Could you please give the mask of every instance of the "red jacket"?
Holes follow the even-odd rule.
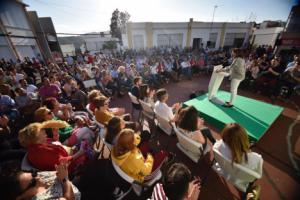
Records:
[[[72,158],[63,147],[59,145],[50,144],[44,143],[46,144],[34,144],[29,146],[28,149],[28,160],[32,165],[34,167],[40,170],[47,171],[51,171],[55,170],[55,165],[59,164],[60,160],[64,159],[71,160]]]

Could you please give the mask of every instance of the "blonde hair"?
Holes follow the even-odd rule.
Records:
[[[41,122],[45,121],[45,116],[46,116],[48,112],[52,112],[46,107],[45,106],[38,108],[34,113],[34,121],[37,122]]]
[[[18,138],[21,145],[26,148],[27,147],[32,144],[35,144],[38,138],[41,129],[49,128],[53,128],[58,129],[67,127],[69,124],[67,122],[59,120],[51,120],[41,123],[33,123],[20,130],[19,133]]]
[[[88,95],[88,101],[89,103],[93,103],[93,102],[96,97],[101,95],[101,92],[98,90],[93,90],[89,92]]]
[[[30,145],[33,144],[35,144],[38,138],[38,136],[40,133],[41,127],[42,129],[41,123],[32,123],[19,131],[19,133],[18,138],[21,145],[26,148]]]
[[[123,66],[119,66],[118,71],[119,72],[125,72],[126,70],[127,69]]]
[[[234,162],[239,164],[242,163],[244,157],[246,162],[248,161],[248,157],[247,154],[250,150],[250,146],[248,136],[246,130],[240,125],[236,123],[230,123],[232,124],[227,124],[221,133],[221,136],[226,145],[230,148],[232,157],[232,163]]]
[[[123,129],[119,134],[117,142],[112,151],[113,155],[116,156],[120,156],[134,149],[135,146],[134,141],[134,131],[131,129]]]

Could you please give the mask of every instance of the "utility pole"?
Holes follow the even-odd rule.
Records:
[[[210,33],[212,31],[212,27],[213,25],[214,19],[216,8],[218,8],[218,5],[215,5],[213,11],[213,15],[211,24],[210,29]]]

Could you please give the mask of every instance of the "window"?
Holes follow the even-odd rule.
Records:
[[[133,38],[133,45],[134,49],[144,49],[144,39],[143,35],[134,35]]]
[[[182,47],[183,35],[184,34],[159,34],[157,38],[157,46],[160,47]]]
[[[224,45],[226,47],[241,47],[243,42],[240,41],[244,41],[245,35],[247,34],[243,33],[226,33],[226,35]]]
[[[207,46],[209,48],[215,48],[217,39],[218,33],[210,33],[209,36],[209,42]]]

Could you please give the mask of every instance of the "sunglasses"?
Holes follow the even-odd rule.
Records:
[[[32,178],[29,183],[25,190],[22,191],[20,195],[24,194],[26,192],[32,188],[34,188],[37,184],[37,180],[36,179],[37,175],[37,171],[31,171]]]

